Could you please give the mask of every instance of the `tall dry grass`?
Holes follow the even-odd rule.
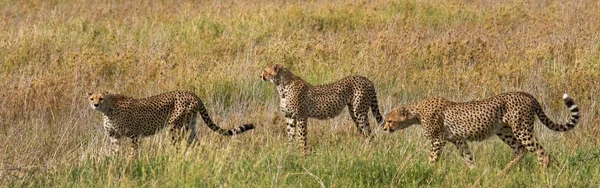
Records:
[[[599,186],[599,139],[600,26],[600,3],[593,1],[443,1],[431,0],[417,1],[399,0],[307,2],[299,1],[204,1],[192,2],[102,1],[34,1],[0,1],[0,165],[0,181],[5,186],[161,186],[322,186],[495,186]],[[269,63],[281,63],[311,83],[322,84],[353,74],[367,75],[376,85],[381,109],[386,113],[393,107],[435,96],[461,101],[480,99],[508,91],[527,91],[537,97],[554,120],[566,121],[567,112],[560,99],[563,93],[570,93],[582,110],[582,120],[576,129],[567,133],[556,133],[540,126],[536,129],[543,146],[554,156],[556,163],[548,175],[541,174],[534,157],[528,155],[509,176],[499,177],[494,175],[510,158],[510,149],[496,139],[471,144],[479,169],[467,171],[453,147],[447,147],[438,167],[431,167],[426,163],[427,145],[417,126],[396,134],[385,134],[379,129],[371,143],[363,142],[346,114],[329,121],[310,120],[308,140],[316,152],[312,156],[302,157],[288,146],[274,85],[258,80],[261,69]],[[144,139],[141,156],[133,162],[122,161],[120,156],[106,156],[104,146],[106,142],[101,129],[101,115],[88,107],[85,93],[91,91],[110,91],[140,98],[176,89],[194,91],[203,99],[215,121],[228,128],[247,122],[258,124],[257,130],[232,138],[218,136],[200,124],[200,145],[183,154],[171,147],[164,133]]]

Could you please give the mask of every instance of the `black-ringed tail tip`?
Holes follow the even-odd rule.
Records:
[[[564,102],[565,102],[565,106],[570,110],[571,114],[570,121],[565,125],[569,128],[566,130],[574,128],[576,124],[577,124],[580,117],[579,114],[579,109],[577,105],[576,105],[574,101],[569,95],[565,93],[563,96]]]
[[[565,104],[569,109],[572,113],[578,113],[579,111],[578,107],[575,103],[574,101],[571,97],[570,98],[568,94],[564,94],[563,97],[564,101],[565,99]]]

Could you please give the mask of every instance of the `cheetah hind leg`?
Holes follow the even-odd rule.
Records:
[[[538,161],[541,166],[541,170],[546,173],[546,170],[550,161],[548,153],[545,150],[538,142],[536,138],[533,134],[533,132],[527,129],[521,129],[523,130],[519,132],[520,134],[514,133],[517,135],[522,135],[521,137],[517,137],[517,140],[521,142],[522,146],[523,144],[527,150],[531,152],[536,154]],[[533,127],[533,123],[530,123],[531,127]]]
[[[296,120],[290,117],[286,117],[288,140],[290,145],[294,145],[293,144],[295,138],[296,130]]]
[[[139,144],[139,136],[133,136],[135,137],[131,137],[131,148],[129,156],[129,160],[133,160],[137,157],[137,153]]]
[[[187,134],[189,134],[187,142],[188,144],[188,146],[193,146],[197,143],[196,136],[196,126],[197,120],[196,122],[197,116],[197,114],[192,115],[188,121],[189,122],[185,128],[186,135]]]
[[[521,143],[521,142],[516,139],[510,127],[506,126],[504,126],[500,131],[500,132],[496,134],[503,142],[511,147],[513,151],[513,159],[508,163],[507,164],[504,169],[499,172],[498,175],[502,175],[506,173],[510,168],[522,159],[527,152],[525,148]]]
[[[171,135],[173,147],[174,146],[178,147],[177,146],[180,142],[182,138],[182,127],[180,127],[175,124],[170,124],[169,127],[170,127],[169,132]]]
[[[189,121],[189,116],[188,118],[184,117],[183,112],[181,111],[175,111],[170,117],[168,120],[169,131],[171,135],[172,139],[172,144],[178,148],[178,144],[181,140],[183,135],[182,133],[182,129],[189,124],[185,121]]]

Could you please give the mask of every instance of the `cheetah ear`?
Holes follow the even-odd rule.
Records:
[[[94,93],[88,92],[87,91],[87,95],[90,96]]]
[[[275,71],[275,73],[280,72],[278,71],[284,67],[280,64],[275,64],[274,63],[273,68]]]
[[[400,114],[404,115],[408,115],[408,112],[405,107],[402,107],[399,109],[400,113]]]
[[[407,119],[412,119],[416,118],[416,116],[408,111],[405,107],[402,107],[402,113],[406,118]]]
[[[106,95],[110,94],[110,92],[106,91],[105,94]]]

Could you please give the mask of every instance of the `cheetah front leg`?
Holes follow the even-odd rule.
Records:
[[[358,123],[359,130],[362,134],[365,139],[369,140],[371,137],[371,133],[369,125],[368,116],[368,114],[369,106],[362,104],[358,101],[355,106],[356,107],[353,111],[355,116],[356,116]]]
[[[290,117],[287,117],[286,115],[287,131],[288,137],[290,145],[292,145],[294,141],[296,132],[296,120]]]
[[[110,141],[108,148],[109,152],[114,155],[115,154],[119,153],[120,145],[119,141],[120,135],[113,129],[106,126],[103,128],[105,129],[106,137],[108,137]]]
[[[131,144],[131,149],[129,157],[130,159],[134,159],[137,155],[137,152],[139,144],[139,136],[135,136],[131,138],[132,140],[131,142],[132,146]]]
[[[366,113],[364,114],[362,114],[358,115],[359,129],[361,132],[364,138],[367,139],[367,140],[371,138],[371,133],[370,129],[369,124]]]
[[[303,118],[298,118],[297,122],[297,126],[300,142],[300,146],[303,150],[303,154],[305,155],[309,154],[310,150],[308,146],[307,139],[307,118],[305,117],[301,117]]]
[[[430,143],[429,163],[433,166],[437,163],[442,150],[446,143],[444,139],[443,130],[443,121],[439,115],[434,114],[430,116],[423,119],[421,124],[423,128],[423,132],[425,137],[429,139]]]
[[[360,131],[363,138],[367,139],[367,140],[371,138],[371,133],[369,125],[368,116],[368,108],[363,106],[364,107],[360,107],[360,105],[353,105],[357,107],[353,109],[353,107],[349,105],[349,109],[351,117],[356,125],[356,126],[359,132]]]
[[[348,105],[349,115],[350,113],[351,118],[355,124],[358,130],[359,126],[359,123],[357,117],[355,115],[354,110],[352,105]]]
[[[120,145],[118,138],[113,137],[109,136],[110,141],[109,145],[109,149],[110,153],[114,155],[114,154],[118,154],[119,153]]]
[[[471,152],[469,148],[467,143],[463,140],[459,140],[452,142],[456,147],[459,151],[461,155],[464,159],[466,164],[470,169],[474,169],[476,167],[475,164],[472,153]]]
[[[444,147],[446,142],[443,139],[435,137],[431,139],[430,140],[431,147],[430,149],[429,162],[432,166],[436,166],[435,165],[439,159],[439,157],[443,148]]]

